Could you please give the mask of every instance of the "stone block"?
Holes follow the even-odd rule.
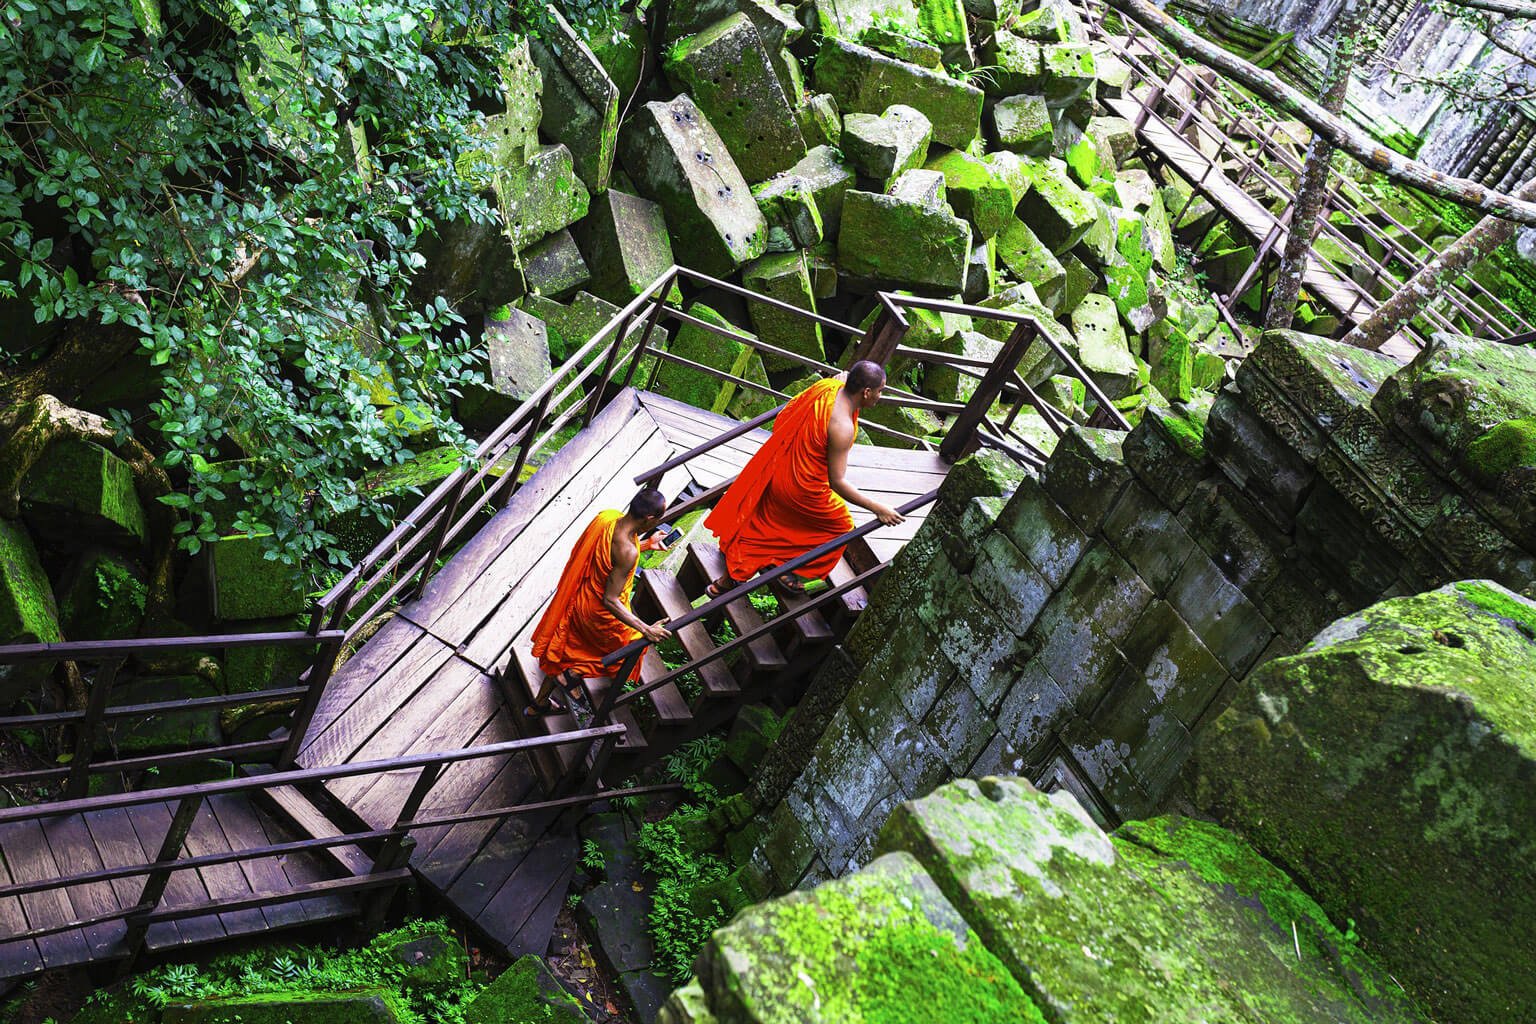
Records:
[[[1211,410],[1205,435],[1205,449],[1232,481],[1244,490],[1274,523],[1283,528],[1290,524],[1307,496],[1316,476],[1313,465],[1278,437],[1263,419],[1257,416],[1233,387],[1227,387],[1217,398]]]
[[[1269,662],[1240,688],[1232,704],[1201,733],[1193,774],[1196,803],[1242,830],[1261,852],[1287,868],[1334,920],[1353,918],[1363,940],[1435,1019],[1493,1023],[1517,1017],[1536,1000],[1536,976],[1499,966],[1536,955],[1536,892],[1511,880],[1530,877],[1533,853],[1527,829],[1510,827],[1536,813],[1531,706],[1536,697],[1536,605],[1488,582],[1467,581],[1427,593],[1384,601],[1327,627],[1302,654]]]
[[[902,612],[871,656],[860,677],[886,681],[900,680],[900,684],[892,687],[907,715],[912,721],[921,721],[954,673],[954,667],[938,648],[939,634],[924,617],[922,608]],[[939,578],[935,584],[946,587],[946,596],[931,603],[935,609],[943,606],[961,578],[951,575],[950,579]],[[940,569],[946,564],[940,559]]]
[[[865,46],[904,62],[922,67],[936,70],[942,67],[943,50],[938,46],[915,35],[875,25],[859,33],[858,41]]]
[[[1137,146],[1135,130],[1131,122],[1122,117],[1110,115],[1100,115],[1090,119],[1085,127],[1085,134],[1108,145],[1117,166],[1122,164],[1131,157]]]
[[[996,719],[999,734],[1015,749],[1027,757],[1049,745],[1064,722],[1071,716],[1073,703],[1038,660],[1033,658],[1025,663],[1014,678],[997,712]]]
[[[1060,588],[1088,545],[1088,538],[1069,515],[1056,503],[1036,477],[1026,477],[1004,506],[997,522],[997,530],[1022,553],[1052,589]]]
[[[1200,553],[1192,553],[1168,590],[1167,599],[1179,615],[1233,676],[1242,678],[1274,635],[1274,629],[1241,590],[1229,581],[1214,562]]]
[[[793,166],[804,156],[806,147],[798,121],[754,25],[744,13],[736,13],[679,42],[666,54],[665,71],[675,88],[690,95],[710,124],[714,126],[746,181],[758,182]]]
[[[520,305],[524,314],[542,321],[551,361],[555,365],[561,365],[568,360],[618,314],[619,307],[587,292],[578,292],[568,303],[562,303],[537,295],[525,296]],[[538,327],[524,323],[522,329],[536,331]],[[653,334],[652,343],[657,344],[658,340]]]
[[[997,248],[995,239],[987,239],[973,245],[967,264],[962,295],[964,301],[974,303],[993,293],[997,286]]]
[[[742,269],[742,282],[744,287],[811,313],[817,312],[807,260],[803,252],[765,255]],[[748,301],[748,311],[759,340],[818,361],[826,361],[821,325],[765,303]],[[766,369],[771,372],[796,368],[804,365],[787,358],[764,353],[762,357]]]
[[[844,197],[838,244],[839,264],[850,273],[888,284],[956,293],[962,289],[972,241],[971,226],[943,209],[933,209],[887,196],[851,190]]]
[[[621,306],[639,294],[675,262],[662,208],[654,202],[614,189],[610,189],[593,199],[588,215],[573,228],[573,235],[591,271],[591,292],[608,301]]]
[[[167,1024],[284,1024],[301,1019],[310,1024],[396,1024],[400,1019],[391,1009],[386,997],[394,994],[378,990],[346,993],[300,992],[278,992],[185,1003],[172,1003],[164,1008],[161,1018]]]
[[[568,1024],[575,1024],[587,1018],[579,1002],[567,992],[539,956],[527,955],[517,960],[469,1002],[464,1009],[465,1024],[499,1024],[518,1017]]]
[[[782,801],[775,805],[769,816],[767,827],[759,847],[766,857],[781,889],[786,890],[794,888],[804,874],[815,854],[814,848],[801,822],[786,803]]]
[[[998,99],[992,110],[993,125],[997,144],[1008,150],[1032,157],[1049,157],[1054,147],[1053,125],[1044,98],[1039,95],[1022,93]]]
[[[963,775],[997,733],[997,728],[982,700],[962,680],[958,679],[945,690],[922,724],[922,730],[947,765],[952,777]]]
[[[1223,571],[1224,575],[1247,593],[1263,590],[1284,568],[1289,538],[1274,531],[1252,503],[1217,477],[1199,484],[1178,515],[1194,540]]]
[[[1113,301],[1103,295],[1091,294],[1084,297],[1070,315],[1073,332],[1078,341],[1077,356],[1079,362],[1109,399],[1116,400],[1127,396],[1137,389],[1140,373],[1135,357],[1132,353]]]
[[[1042,472],[1041,480],[1047,493],[1069,513],[1086,534],[1095,534],[1130,476],[1121,448],[1121,434],[1116,431],[1074,426],[1064,436]]]
[[[508,308],[506,318],[487,317],[484,336],[488,350],[491,382],[494,389],[501,394],[517,400],[525,399],[547,380],[552,372],[546,325],[537,318],[515,308]]]
[[[1010,183],[997,171],[992,163],[959,150],[950,150],[928,160],[926,168],[943,173],[948,200],[955,213],[971,223],[978,238],[993,238],[1009,224],[1015,223],[1014,210],[1027,187]]]
[[[825,146],[836,148],[841,146],[842,120],[835,100],[830,94],[820,93],[809,97],[796,109],[803,139],[810,148]]]
[[[1379,598],[1394,584],[1404,567],[1404,557],[1365,520],[1348,501],[1326,482],[1319,482],[1296,516],[1296,548],[1314,569],[1319,579],[1337,590],[1348,606],[1359,607]]]
[[[607,189],[614,162],[620,115],[621,93],[602,63],[558,10],[546,22],[547,27],[537,35],[529,34],[530,51],[543,79],[538,102],[541,110],[540,132],[569,148],[576,174],[594,195]]]
[[[1173,512],[1142,485],[1134,481],[1125,488],[1103,524],[1103,536],[1132,566],[1155,594],[1163,595],[1196,545]]]
[[[590,281],[590,272],[570,231],[562,229],[523,250],[519,255],[527,289],[533,293],[558,298],[568,296]]]
[[[702,408],[723,413],[740,398],[761,412],[776,403],[764,392],[754,392],[678,363],[666,362],[658,370],[655,388],[657,392]],[[718,369],[766,386],[768,378],[760,356],[754,348],[692,324],[683,324],[668,347],[669,351],[685,359]],[[712,308],[696,303],[687,310],[694,317],[738,334],[744,333]]]
[[[993,531],[982,540],[971,580],[978,596],[1015,635],[1024,637],[1054,592],[1051,585],[1003,532]]]
[[[1003,679],[1012,673],[1027,654],[1028,648],[1005,625],[997,611],[980,600],[969,585],[949,598],[939,610],[942,615],[942,622],[930,623],[940,654],[955,667],[959,681],[981,697],[993,703],[1000,698],[1005,687]]]
[[[998,29],[983,47],[981,58],[985,65],[993,70],[982,79],[987,95],[1000,98],[1016,95],[1038,93],[1042,84],[1043,61],[1039,41],[1025,38],[1006,29]]]
[[[1061,254],[1059,260],[1066,274],[1065,291],[1061,313],[1065,315],[1070,314],[1087,295],[1098,290],[1102,282],[1098,275],[1082,260],[1072,252]]]
[[[624,166],[639,188],[662,207],[678,261],[710,274],[725,276],[766,251],[768,224],[716,131],[686,94],[668,102],[648,102],[631,116],[620,135],[620,153]]]
[[[922,728],[921,722],[908,714],[889,678],[867,673],[849,694],[845,707],[885,766],[896,780],[902,793],[908,797],[922,794],[949,778],[949,769],[940,751]],[[937,693],[928,702],[930,712]]]
[[[983,538],[991,531],[1004,502],[1002,497],[979,496],[967,502],[954,529],[945,531],[940,541],[941,549],[957,573],[967,576],[972,574]]]
[[[942,401],[965,403],[973,396],[980,379],[937,364],[928,364],[923,375],[923,392]],[[975,331],[960,331],[936,345],[935,350],[950,353],[971,359],[994,361],[1003,345]]]
[[[1127,637],[1144,608],[1152,601],[1152,593],[1130,566],[1102,541],[1090,546],[1054,599],[1047,604],[1026,638],[1037,648],[1041,667],[1050,674],[1080,713],[1087,713],[1097,702],[1107,685],[1119,675],[1125,663],[1117,645]]]
[[[1047,102],[1053,109],[1062,109],[1070,106],[1093,90],[1096,79],[1094,57],[1091,49],[1083,42],[1045,43],[1041,48],[1041,88]]]
[[[118,553],[102,549],[88,549],[72,561],[60,582],[57,595],[58,621],[52,625],[55,635],[60,625],[71,640],[97,640],[120,639],[136,636],[144,615],[148,590],[144,572],[138,563]],[[40,574],[17,582],[17,589],[25,588],[30,595],[23,599],[10,585],[10,564],[3,551],[6,541],[0,538],[0,639],[5,644],[29,635],[40,640],[33,631],[40,627],[47,631],[47,618],[27,625],[20,613],[23,608],[34,615],[47,607],[38,599],[47,592],[47,579]],[[21,559],[15,570],[26,573],[24,552],[15,552]]]
[[[76,438],[67,438],[50,444],[20,481],[21,510],[31,529],[57,545],[77,549],[96,544],[133,548],[147,545],[150,531],[143,507],[138,497],[132,467],[102,446]]]
[[[1126,462],[1140,481],[1171,509],[1181,508],[1195,486],[1213,467],[1204,452],[1203,436],[1209,406],[1191,403],[1168,409],[1154,407],[1147,410],[1142,419],[1124,439],[1123,449]]]
[[[1094,222],[1096,214],[1086,195],[1071,179],[1065,163],[1055,158],[1027,160],[1033,188],[1023,197],[1018,210],[1019,216],[1054,253],[1061,254],[1076,245]]]
[[[907,64],[870,49],[833,36],[824,38],[817,55],[814,74],[817,87],[831,94],[843,112],[873,112],[886,110],[891,104],[902,104],[920,110],[932,124],[934,142],[961,150],[978,136],[983,95],[981,90],[935,71]]]
[[[882,181],[888,181],[908,170],[922,166],[926,159],[933,126],[922,113],[910,107],[897,104],[887,108],[882,114],[850,113],[843,116],[841,150],[854,168],[864,176]]]
[[[304,610],[307,602],[304,581],[293,567],[265,557],[266,545],[260,536],[234,535],[220,538],[207,546],[214,615],[223,620],[261,619],[296,614]]]
[[[1229,672],[1166,601],[1152,601],[1121,646],[1129,668],[1114,682],[1094,716],[1102,721],[1116,702],[1130,708],[1112,712],[1120,717],[1129,714],[1132,720],[1139,714],[1145,721],[1158,714],[1170,714],[1191,733],[1207,708],[1230,677]]]
[[[1062,313],[1066,306],[1066,270],[1052,251],[1022,220],[1010,218],[997,238],[998,258],[1017,279],[1032,286],[1040,302],[1054,315]]]
[[[885,195],[902,202],[915,205],[927,210],[942,210],[949,213],[947,191],[943,175],[939,172],[922,169],[912,169],[903,172],[890,182]]]
[[[63,639],[60,629],[59,612],[48,578],[42,567],[36,548],[28,532],[19,521],[0,518],[0,643],[58,642]]]
[[[525,165],[513,168],[498,168],[493,179],[500,211],[508,234],[515,246],[521,249],[549,234],[567,227],[586,215],[589,205],[588,190],[574,171],[571,153],[562,143],[541,148]]]

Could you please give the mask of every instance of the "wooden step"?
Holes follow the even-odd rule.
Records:
[[[869,596],[864,586],[858,586],[844,593],[838,598],[823,606],[822,613],[828,620],[839,637],[845,635],[859,615],[868,605]],[[841,586],[859,574],[845,558],[839,561],[827,578],[832,586]]]
[[[835,635],[820,611],[811,611],[785,623],[783,629],[776,629],[772,635],[788,663],[803,662],[809,658],[819,657],[820,653],[835,640]],[[698,555],[701,566],[717,577],[725,571],[724,559],[716,547],[700,544],[690,546],[690,553]],[[787,598],[775,596],[780,603],[792,609],[805,603],[808,598]],[[745,604],[760,626],[765,621],[747,599],[738,603]],[[742,628],[732,617],[733,623]]]
[[[724,559],[717,547],[701,544],[690,544],[681,575],[683,584],[702,592],[709,583],[725,573]],[[752,677],[780,672],[787,666],[788,661],[779,644],[772,636],[765,635],[745,645],[747,656],[742,663]],[[746,597],[726,605],[726,617],[740,635],[764,626],[764,620]]]
[[[507,711],[519,736],[530,738],[580,730],[584,725],[569,711],[531,717],[523,715],[523,709],[532,703],[543,681],[543,674],[531,652],[516,644],[507,664],[494,673],[506,704]],[[532,762],[546,788],[553,789],[568,778],[591,748],[582,744],[566,744],[529,751]],[[644,750],[646,743],[638,720],[630,707],[619,707],[614,710],[613,720],[627,729],[618,746]],[[607,679],[590,679],[587,690],[594,701],[600,701],[609,684]],[[569,702],[562,688],[556,692],[561,702]]]
[[[649,700],[655,708],[659,722],[667,726],[686,724],[692,721],[693,716],[688,704],[675,683],[668,683],[651,691],[639,700]],[[671,671],[653,646],[647,648],[642,659],[640,678],[641,684],[646,684],[664,676]]]
[[[691,603],[679,582],[671,574],[655,570],[647,570],[641,577],[644,596],[653,605],[660,616],[673,621],[691,611]],[[700,665],[696,670],[701,681],[706,699],[719,699],[731,697],[739,692],[739,687],[723,658]],[[717,648],[703,621],[695,621],[675,631],[689,661],[700,659]]]
[[[313,838],[330,838],[345,835],[349,830],[337,824],[304,792],[293,786],[277,786],[257,791],[256,795],[261,802],[295,828],[301,835]],[[369,874],[373,866],[373,857],[354,843],[328,847],[315,851],[320,857],[351,876],[358,877]],[[255,775],[266,772],[265,767],[247,766],[247,773]]]

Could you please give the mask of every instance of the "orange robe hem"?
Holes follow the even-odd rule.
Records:
[[[828,480],[828,429],[841,381],[824,379],[792,399],[776,417],[771,437],[753,456],[704,523],[717,535],[731,578],[746,581],[765,568],[777,566],[853,529],[854,522],[845,502],[831,490]],[[809,578],[823,578],[833,570],[842,554],[841,547],[801,567],[797,574]]]
[[[604,656],[638,638],[641,634],[619,621],[602,602],[612,566],[612,538],[616,522],[623,516],[618,510],[601,511],[580,535],[569,557],[556,592],[533,634],[532,651],[545,675],[554,676],[571,669],[584,677],[610,677],[614,670],[601,664]],[[629,607],[634,578],[632,569],[620,600]],[[638,677],[639,662],[632,677]]]

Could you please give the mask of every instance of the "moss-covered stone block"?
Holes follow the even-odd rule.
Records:
[[[940,69],[942,65],[943,50],[933,43],[916,35],[877,25],[873,25],[859,33],[857,40],[860,44],[907,63],[930,69]]]
[[[575,172],[594,195],[607,189],[614,161],[621,103],[621,92],[599,58],[558,10],[551,12],[538,33],[529,33],[530,54],[540,73],[541,87],[537,100],[540,113],[539,128],[545,136],[569,147]]]
[[[823,240],[835,241],[840,222],[844,195],[855,183],[854,169],[830,146],[822,145],[812,149],[791,169],[755,187],[753,195],[770,229],[769,251],[787,251],[819,245]]]
[[[844,115],[841,137],[842,150],[848,160],[861,175],[881,181],[888,181],[908,170],[922,166],[926,159],[933,128],[927,117],[911,107],[896,103],[879,115],[855,112]]]
[[[742,269],[742,283],[746,288],[810,313],[817,312],[807,257],[801,252],[765,255]],[[826,361],[821,324],[765,303],[748,301],[748,310],[758,337],[761,341],[817,361]],[[765,367],[769,372],[800,367],[804,365],[789,358],[765,353],[762,357]]]
[[[1071,105],[1093,89],[1096,79],[1094,55],[1090,47],[1083,43],[1060,42],[1044,44],[1041,48],[1041,70],[1040,83],[1047,103],[1053,108],[1063,108]]]
[[[306,582],[295,568],[265,557],[267,547],[264,539],[258,536],[239,534],[222,537],[207,546],[214,616],[226,620],[269,618],[299,613],[306,607]]]
[[[1019,216],[1054,253],[1062,253],[1076,245],[1094,222],[1096,213],[1087,196],[1071,179],[1066,163],[1054,158],[1025,160],[1031,174],[1032,188],[1023,198],[1018,210]]]
[[[772,396],[763,392],[755,392],[683,365],[667,361],[659,368],[654,389],[659,393],[702,408],[724,413],[739,397],[760,411],[777,403]],[[683,324],[669,346],[669,351],[684,358],[767,386],[767,376],[761,358],[755,349],[692,324]],[[712,308],[696,303],[688,311],[691,315],[720,328],[740,334],[745,333]]]
[[[52,589],[41,565],[35,545],[24,526],[14,520],[0,519],[0,636],[4,643],[29,642],[57,642],[63,639],[60,629],[59,612]]]
[[[1084,297],[1071,314],[1072,330],[1078,341],[1077,359],[1110,400],[1120,399],[1134,391],[1138,385],[1139,369],[1132,353],[1114,303],[1107,296],[1092,294]]]
[[[950,150],[927,161],[926,168],[943,173],[949,203],[957,214],[972,223],[977,238],[991,238],[1015,221],[1013,214],[1025,190],[1004,179],[992,164],[962,151]]]
[[[1000,98],[991,110],[996,143],[1008,150],[1032,157],[1048,157],[1054,148],[1054,128],[1044,99],[1041,95],[1023,93]]]
[[[101,549],[93,549],[83,553],[72,562],[61,583],[58,595],[58,614],[65,633],[71,640],[118,639],[136,636],[144,615],[148,590],[144,571],[137,563],[119,554]]]
[[[588,1019],[579,1002],[565,990],[538,956],[528,955],[520,958],[470,1001],[464,1009],[465,1024],[504,1024],[509,1021],[549,1022],[583,1022]]]
[[[884,195],[851,190],[844,196],[838,243],[839,264],[850,273],[892,285],[956,293],[962,289],[973,236],[970,225],[942,208],[934,208]]]
[[[520,249],[576,222],[588,212],[589,192],[575,172],[571,152],[563,144],[544,146],[524,165],[509,168],[501,165],[495,169],[493,182],[505,228],[514,246]]]
[[[148,523],[136,492],[132,467],[99,445],[79,439],[65,439],[50,445],[21,482],[22,511],[32,528],[56,543],[75,548],[94,542],[126,547],[138,547],[148,543]]]
[[[518,256],[528,291],[557,298],[568,295],[584,285],[590,280],[590,271],[570,231],[562,229],[524,249]]]
[[[736,12],[676,44],[667,52],[664,67],[674,87],[690,96],[717,131],[747,182],[759,182],[794,165],[806,152],[798,122],[755,27],[745,14]]]
[[[945,1020],[957,1024],[980,1024],[1006,1020],[1028,1024],[1042,1021],[1037,1009],[910,856],[898,854],[881,858],[855,874],[747,910],[709,939],[699,961],[699,976],[711,1013],[720,1019],[753,1024],[788,1024],[817,1018],[857,1024],[906,1018],[913,1005],[944,1006]]]
[[[301,1020],[307,1024],[397,1024],[401,1019],[391,1007],[399,1002],[394,994],[379,990],[346,993],[304,992],[269,993],[190,1003],[173,1003],[165,1008],[161,1017],[163,1024],[295,1024]]]
[[[1406,1000],[1381,984],[1385,973],[1364,959],[1340,967],[1331,956],[1340,937],[1314,918],[1303,919],[1311,941],[1299,959],[1294,952],[1289,918],[1279,920],[1203,862],[1204,876],[1182,859],[1104,834],[1069,793],[1041,794],[1023,780],[992,778],[954,783],[897,809],[881,835],[880,849],[911,852],[934,882],[1053,1020],[1065,1022],[1148,1019],[1396,1021],[1420,1020]],[[1298,904],[1307,898],[1270,868],[1263,873],[1250,869]],[[1361,985],[1380,995],[1367,1008],[1355,993]],[[1240,849],[1242,843],[1213,829],[1214,837]]]
[[[833,36],[824,37],[816,59],[814,74],[816,87],[832,95],[843,112],[882,112],[893,104],[902,104],[920,110],[932,123],[934,141],[958,150],[967,147],[979,134],[983,94],[981,90],[936,71],[907,64],[876,51]]]
[[[981,78],[988,95],[999,98],[1022,94],[1037,94],[1041,84],[1042,68],[1041,48],[1038,41],[1026,38],[1004,29],[995,32],[992,37],[982,48],[981,58],[986,67],[996,69]]]
[[[707,273],[725,276],[766,251],[768,227],[741,173],[717,131],[690,98],[684,94],[668,102],[650,101],[630,116],[619,138],[619,153],[625,169],[642,192],[662,206],[678,260]]]
[[[1303,653],[1271,662],[1254,675],[1199,740],[1193,774],[1197,801],[1240,830],[1267,856],[1286,863],[1335,921],[1351,918],[1386,967],[1440,1019],[1477,1022],[1510,1020],[1536,999],[1536,977],[1498,965],[1528,960],[1536,943],[1536,917],[1527,908],[1533,889],[1514,881],[1532,877],[1536,845],[1520,823],[1532,820],[1536,773],[1536,673],[1536,606],[1494,584],[1469,580],[1416,596],[1386,600],[1327,627]]]
[[[660,206],[648,200],[611,188],[593,199],[588,215],[573,227],[572,233],[591,271],[591,292],[608,301],[622,305],[640,293],[673,264],[673,253],[664,215]]]

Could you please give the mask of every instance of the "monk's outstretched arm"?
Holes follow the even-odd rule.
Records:
[[[846,479],[848,456],[854,442],[855,428],[852,423],[835,416],[829,425],[827,457],[829,487],[846,501],[870,511],[885,525],[897,525],[906,518],[894,509],[864,495]]]
[[[671,632],[664,628],[665,619],[649,625],[634,615],[623,599],[624,591],[638,558],[638,550],[623,551],[615,560],[604,588],[603,604],[619,621],[641,633],[645,638],[655,643],[663,642],[671,636]]]

